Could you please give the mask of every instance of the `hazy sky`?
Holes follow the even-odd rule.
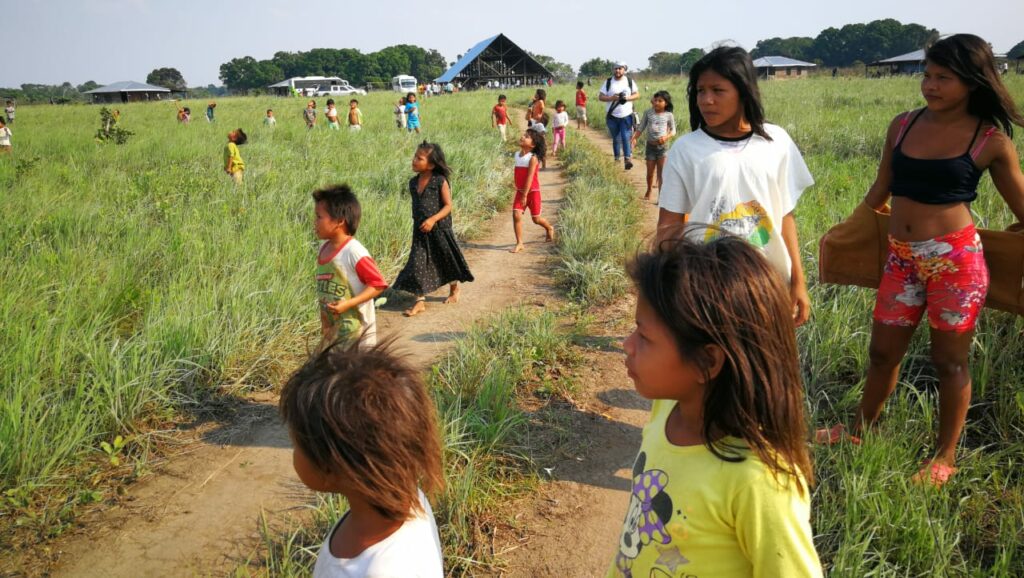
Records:
[[[989,40],[996,52],[1005,52],[1024,38],[1024,0],[720,0],[705,2],[682,0],[509,2],[469,0],[423,2],[250,0],[219,2],[192,0],[3,0],[3,62],[0,66],[0,86],[15,87],[23,83],[34,83],[142,81],[155,68],[176,67],[191,86],[219,83],[219,65],[235,57],[248,56],[266,60],[277,51],[300,51],[318,47],[355,48],[368,53],[390,45],[405,43],[439,50],[450,62],[478,41],[501,32],[528,51],[550,55],[575,67],[592,57],[626,60],[633,68],[646,66],[648,56],[659,51],[679,52],[729,39],[751,50],[758,40],[778,36],[815,36],[824,28],[885,18],[937,28],[943,34],[970,32]]]

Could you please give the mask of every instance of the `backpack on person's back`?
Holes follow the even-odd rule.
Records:
[[[630,93],[636,92],[636,88],[633,79],[626,75],[622,77],[627,81]],[[606,114],[606,119],[610,118],[615,108],[620,104],[618,100],[612,101],[612,105],[610,105]],[[610,84],[614,78],[609,75],[604,85],[604,93],[609,95],[610,89]],[[633,126],[637,126],[639,123],[639,117],[635,109],[632,115]]]

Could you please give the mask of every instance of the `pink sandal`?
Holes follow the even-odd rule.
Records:
[[[846,432],[844,424],[838,424],[830,428],[824,428],[816,430],[814,436],[814,444],[819,445],[831,446],[848,441],[854,445],[861,445],[861,439]]]
[[[911,479],[913,483],[920,485],[927,484],[936,488],[940,488],[946,484],[953,475],[957,473],[958,468],[945,464],[933,461],[927,461],[921,469]]]

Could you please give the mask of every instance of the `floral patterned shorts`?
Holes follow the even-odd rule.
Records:
[[[930,326],[940,331],[963,332],[973,330],[979,313],[984,303],[989,284],[989,272],[983,257],[982,244],[973,224],[961,230],[929,240],[916,242],[899,241],[890,236],[888,257],[878,292],[873,316],[875,320],[887,325],[913,327],[917,325],[926,309]]]

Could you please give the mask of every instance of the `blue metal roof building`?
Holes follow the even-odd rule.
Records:
[[[439,83],[457,82],[467,87],[482,85],[489,81],[497,81],[507,84],[538,84],[544,80],[553,76],[545,67],[503,34],[498,34],[476,44],[442,75],[434,80]]]

